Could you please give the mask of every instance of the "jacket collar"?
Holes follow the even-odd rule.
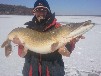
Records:
[[[35,29],[39,31],[44,31],[53,26],[53,24],[54,26],[56,21],[55,17],[55,13],[52,14],[48,16],[50,17],[47,17],[44,21],[43,19],[40,23],[35,16],[33,17],[32,21],[34,26],[32,26],[36,28]],[[54,19],[55,19],[55,20],[54,21]]]

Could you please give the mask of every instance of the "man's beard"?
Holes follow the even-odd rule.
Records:
[[[39,22],[46,19],[45,18],[44,16],[43,16],[38,16],[37,18]]]

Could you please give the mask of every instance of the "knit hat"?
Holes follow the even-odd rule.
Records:
[[[34,5],[33,11],[36,12],[34,11],[38,8],[45,8],[50,12],[51,12],[48,2],[45,0],[37,0]]]

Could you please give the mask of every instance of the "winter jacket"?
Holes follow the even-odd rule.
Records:
[[[59,53],[57,49],[55,52],[47,54],[40,54],[33,52],[29,50],[25,57],[24,56],[25,60],[25,61],[23,69],[23,75],[26,76],[64,76],[65,72],[64,74],[64,63],[62,59],[62,55],[60,54]],[[38,21],[36,17],[33,17],[32,21],[30,21],[24,24],[29,26],[26,27],[28,28],[42,32],[44,32],[54,29],[58,28],[58,27],[62,25],[58,23],[57,23],[55,18],[55,14],[51,14],[51,16],[46,19],[41,21],[41,23],[39,22]],[[72,45],[69,43],[68,42],[66,46],[69,51],[72,52],[72,51],[74,47],[74,45]]]

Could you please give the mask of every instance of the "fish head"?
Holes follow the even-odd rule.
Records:
[[[82,23],[82,25],[78,26],[80,25],[76,26],[76,25],[71,28],[72,31],[71,32],[68,36],[70,38],[75,38],[84,34],[95,26],[95,24],[90,22],[91,21],[87,21],[87,22]]]

